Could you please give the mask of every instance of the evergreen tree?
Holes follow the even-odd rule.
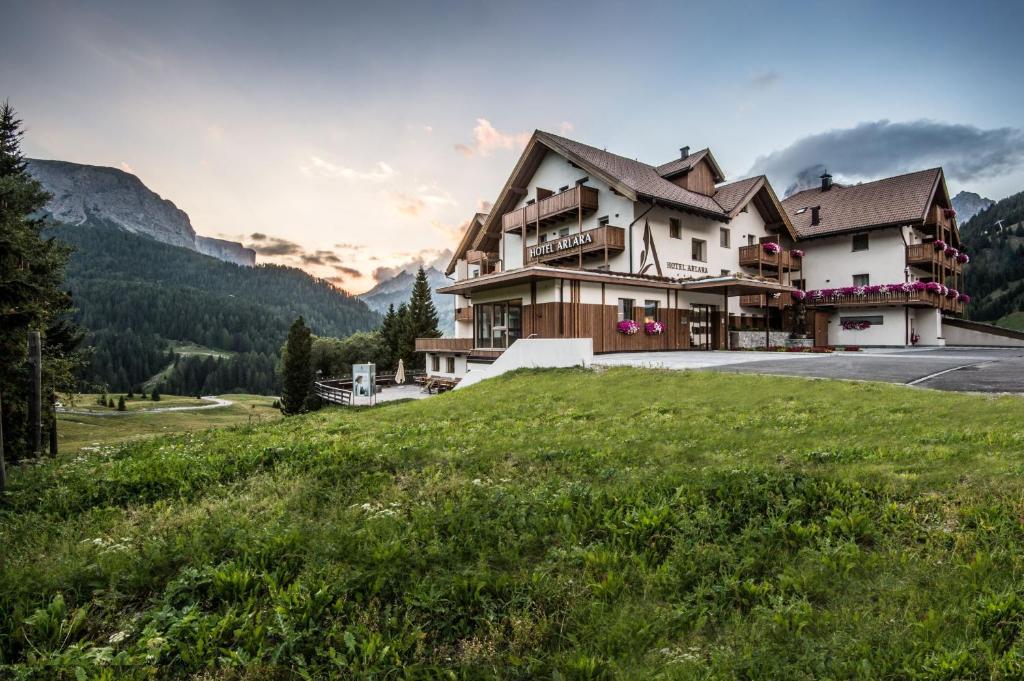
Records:
[[[379,334],[385,353],[385,359],[384,363],[387,368],[393,369],[397,369],[397,361],[399,356],[400,328],[400,319],[392,302],[389,306],[382,323]]]
[[[287,340],[282,352],[281,385],[282,383],[281,410],[286,415],[293,415],[306,411],[310,404],[313,391],[312,342],[311,332],[300,315],[293,323],[289,331]]]
[[[431,297],[431,291],[424,268],[421,265],[417,272],[408,305],[401,306],[396,314],[398,331],[397,358],[401,358],[409,369],[425,369],[425,354],[415,352],[415,338],[436,338],[442,335],[438,327],[438,314]]]
[[[0,359],[0,393],[3,397],[1,419],[5,453],[15,460],[28,453],[28,399],[27,332],[31,329],[40,330],[43,347],[43,396],[49,396],[71,388],[74,372],[81,358],[75,349],[81,338],[77,328],[66,320],[71,308],[71,297],[63,289],[64,269],[69,250],[57,242],[42,236],[43,222],[39,217],[49,197],[38,182],[30,176],[20,149],[22,133],[21,123],[12,107],[6,101],[0,108]]]
[[[114,402],[112,398],[109,398],[106,405],[109,408],[114,408],[115,406]]]
[[[118,411],[125,411],[126,409],[126,405],[124,396],[120,396],[118,401],[117,408]]]
[[[151,400],[155,402],[160,401],[161,397],[160,392],[160,388],[154,387],[151,393]]]

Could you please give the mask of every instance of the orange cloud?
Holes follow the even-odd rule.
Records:
[[[469,144],[456,144],[454,148],[466,157],[491,155],[494,151],[509,150],[517,151],[523,148],[529,140],[531,132],[507,133],[500,131],[493,126],[489,120],[482,118],[477,118],[477,124],[473,129],[473,142]]]

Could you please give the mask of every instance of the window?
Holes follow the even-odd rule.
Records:
[[[558,234],[561,238],[562,237],[568,236],[570,232],[570,228],[566,227],[559,230]]]
[[[607,226],[609,223],[609,217],[607,216],[603,216],[598,219],[598,225],[601,226]]]
[[[731,271],[727,269],[721,269],[720,274],[723,276],[729,276],[731,273]]]
[[[521,302],[517,300],[504,302],[480,304],[474,305],[474,317],[476,325],[475,346],[481,348],[494,348],[501,349],[506,348],[521,336],[522,330]]]
[[[840,325],[851,323],[856,323],[865,322],[871,325],[883,325],[884,319],[882,315],[862,315],[860,316],[841,316],[840,321]]]
[[[707,258],[706,241],[694,238],[692,241],[691,256],[693,260],[701,262],[706,262]]]
[[[618,298],[618,304],[617,321],[629,320],[633,319],[633,311],[635,304],[634,299],[624,298]]]
[[[446,359],[446,372],[450,374],[455,374],[455,360],[454,356],[447,356]]]
[[[431,354],[431,370],[435,372],[439,372],[440,368],[440,357],[436,354]]]
[[[731,247],[731,234],[729,229],[725,228],[720,228],[720,246],[727,249]]]
[[[645,300],[644,305],[644,323],[658,321],[659,302],[655,300]]]
[[[752,245],[756,245],[757,241],[756,237],[757,236],[748,234],[747,237],[747,244],[748,246]]]
[[[539,237],[539,243],[542,244],[546,242],[548,238],[548,234],[546,233],[541,233]]]
[[[869,249],[869,237],[868,233],[854,234],[852,240],[852,251],[864,251]]]
[[[853,286],[861,287],[870,285],[870,274],[854,274],[853,277]]]
[[[677,239],[681,239],[681,223],[679,219],[675,218],[670,218],[669,223],[669,234],[670,238]]]

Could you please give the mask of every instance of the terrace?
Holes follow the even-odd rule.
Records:
[[[541,199],[537,202],[509,212],[502,216],[502,230],[511,233],[520,233],[525,226],[542,227],[565,219],[572,214],[588,215],[598,209],[598,189],[591,187],[577,185],[564,191]]]

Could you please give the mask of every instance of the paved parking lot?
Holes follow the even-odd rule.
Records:
[[[596,356],[593,363],[606,366],[629,365],[676,369],[702,369],[735,373],[748,373],[889,382],[942,390],[1005,393],[1024,393],[1024,349],[968,348],[946,348],[914,349],[875,349],[852,353],[815,354],[732,352],[628,353]]]

